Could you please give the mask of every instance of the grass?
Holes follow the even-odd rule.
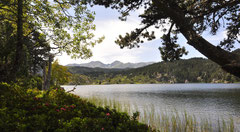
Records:
[[[217,124],[212,123],[211,119],[202,119],[193,115],[189,115],[186,111],[182,113],[180,113],[176,110],[173,111],[175,112],[168,112],[164,111],[160,112],[159,113],[152,103],[150,106],[145,106],[142,108],[137,108],[139,107],[135,104],[131,104],[128,102],[121,102],[114,100],[105,98],[93,97],[89,97],[84,99],[98,106],[104,107],[108,107],[112,109],[116,109],[118,111],[128,113],[129,115],[133,115],[136,111],[140,111],[140,115],[138,118],[139,121],[143,123],[147,124],[153,128],[162,132],[216,132],[214,131],[223,132],[234,132],[239,130],[236,130],[234,121],[231,117],[229,120],[223,119],[219,119]]]

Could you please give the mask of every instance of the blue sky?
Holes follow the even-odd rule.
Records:
[[[129,32],[137,27],[139,27],[140,21],[137,16],[143,11],[137,11],[133,12],[126,22],[121,21],[117,18],[121,15],[117,11],[98,6],[94,6],[94,7],[90,9],[96,13],[95,19],[96,29],[95,33],[96,37],[100,37],[104,35],[106,39],[102,43],[97,45],[92,49],[93,55],[90,59],[85,60],[77,59],[72,59],[68,56],[66,54],[56,57],[59,61],[60,64],[64,65],[72,63],[77,63],[77,64],[90,62],[91,61],[100,61],[106,64],[111,63],[116,60],[126,63],[127,62],[134,62],[132,63],[141,62],[148,62],[152,61],[157,62],[161,61],[161,56],[158,47],[161,46],[161,41],[159,38],[152,41],[140,44],[140,48],[128,49],[126,48],[122,49],[117,45],[114,42],[120,34],[123,35],[127,32]],[[188,55],[183,57],[184,59],[195,57],[205,57],[192,47],[186,43],[185,37],[180,37],[179,42],[181,46],[185,46],[189,53]],[[208,33],[203,34],[204,38],[205,38],[213,44],[217,45],[222,38],[226,36],[224,31],[219,31],[218,35],[212,36]],[[162,35],[162,31],[154,29],[157,37],[158,38]]]

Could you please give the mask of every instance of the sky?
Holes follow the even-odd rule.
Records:
[[[126,48],[122,49],[114,42],[120,34],[124,36],[126,33],[131,31],[140,26],[140,20],[137,16],[144,11],[141,10],[133,12],[130,17],[128,17],[127,21],[122,21],[117,18],[121,15],[117,11],[98,6],[95,6],[90,9],[96,13],[94,22],[96,26],[96,31],[93,33],[98,37],[105,36],[104,40],[101,44],[97,44],[95,47],[91,48],[93,53],[92,57],[86,60],[78,59],[71,59],[71,57],[64,54],[56,57],[61,65],[65,65],[75,63],[77,64],[86,63],[93,61],[100,61],[106,64],[109,64],[117,60],[125,63],[129,62],[133,63],[142,62],[158,62],[162,61],[160,53],[158,49],[161,44],[160,36],[163,34],[160,30],[153,29],[155,32],[157,39],[140,44],[140,47],[131,49]],[[183,59],[186,59],[194,57],[205,57],[192,47],[186,43],[185,37],[180,36],[179,43],[183,46],[189,51],[188,55],[184,56]],[[217,36],[212,36],[208,33],[203,34],[204,38],[205,38],[209,41],[214,44],[219,44],[219,38],[224,38],[226,33],[224,31],[220,31]]]

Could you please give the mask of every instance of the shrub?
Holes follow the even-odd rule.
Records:
[[[56,87],[49,91],[45,92],[40,91],[36,88],[32,89],[25,89],[15,84],[11,85],[4,83],[0,83],[1,96],[0,119],[0,129],[4,131],[81,131],[92,132],[107,131],[111,132],[116,131],[122,132],[133,131],[142,132],[149,131],[153,131],[147,125],[140,123],[136,120],[137,114],[134,115],[134,117],[130,117],[125,113],[120,113],[113,109],[98,107],[82,99],[75,95],[65,92],[61,87]]]

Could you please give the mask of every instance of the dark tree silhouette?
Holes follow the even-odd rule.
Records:
[[[143,39],[151,40],[155,39],[154,32],[148,32],[147,29],[152,26],[159,28],[164,29],[165,33],[162,37],[163,43],[163,47],[159,47],[164,60],[170,60],[170,61],[179,59],[186,51],[184,47],[180,47],[176,42],[178,34],[182,34],[187,40],[187,43],[192,46],[208,58],[220,65],[224,70],[240,78],[240,56],[229,51],[235,47],[233,45],[240,42],[239,38],[240,32],[239,33],[240,23],[240,0],[167,0],[88,0],[86,1],[92,5],[102,5],[106,7],[110,7],[119,11],[123,15],[119,18],[122,20],[126,20],[131,11],[137,10],[140,8],[144,8],[144,13],[140,15],[142,25],[144,26],[134,30],[124,36],[119,36],[116,42],[121,48],[126,47],[132,48],[140,46],[137,44],[143,42]],[[216,35],[219,29],[223,29],[227,31],[227,38],[220,40],[218,47],[212,44],[202,37],[202,33],[209,30],[212,35]]]

